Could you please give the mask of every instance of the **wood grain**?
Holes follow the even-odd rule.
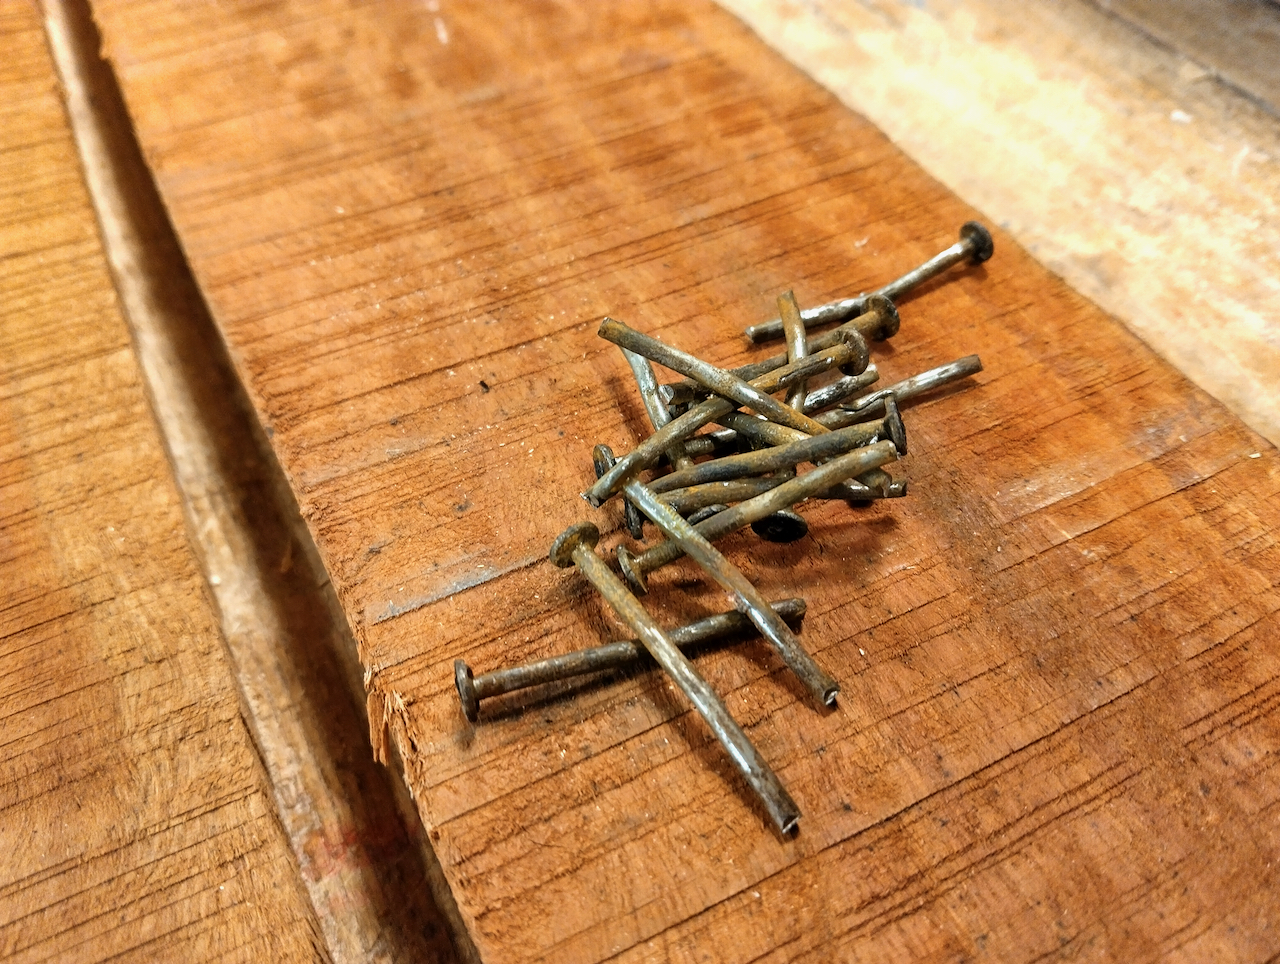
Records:
[[[250,729],[333,964],[382,964],[455,960],[431,892],[449,905],[448,887],[422,862],[430,853],[412,805],[399,807],[392,775],[373,760],[364,710],[363,675],[349,631],[286,483],[282,479],[189,271],[136,143],[112,73],[99,56],[100,43],[86,4],[65,0],[45,0],[45,24],[111,271],[185,511],[195,555],[210,588]]]
[[[21,2],[1,9],[0,206],[0,467],[0,721],[0,954],[6,961],[203,960],[326,960],[326,954],[239,705],[225,650],[186,537],[179,504],[119,312],[35,7]]]
[[[1280,62],[1262,27],[1280,34],[1280,7],[1251,0],[1144,2],[1140,0],[1051,0],[1014,4],[993,0],[924,3],[913,0],[724,0],[764,38],[878,126],[927,170],[1008,231],[1050,269],[1122,321],[1167,360],[1276,444],[1280,440],[1280,129],[1274,105],[1223,80],[1218,68],[1231,51],[1233,71],[1280,84]],[[1247,10],[1256,30],[1246,30],[1239,12]],[[1152,33],[1175,43],[1153,42]]]
[[[442,3],[192,5],[94,4],[136,128],[195,273],[297,495],[360,644],[374,726],[385,726],[480,955],[487,961],[1000,959],[1265,960],[1280,951],[1271,919],[1275,891],[1280,599],[1280,469],[1275,450],[999,232],[995,259],[903,301],[903,332],[876,359],[890,378],[977,351],[987,366],[973,388],[909,410],[911,498],[856,514],[840,504],[814,508],[809,539],[766,549],[742,535],[724,547],[769,597],[804,594],[811,608],[802,638],[845,687],[837,712],[816,714],[763,643],[706,656],[699,664],[805,810],[798,839],[775,838],[708,734],[669,685],[652,673],[504,703],[468,726],[452,693],[452,660],[462,656],[480,670],[622,635],[583,582],[544,558],[564,525],[590,515],[617,539],[617,507],[595,514],[581,501],[593,442],[628,447],[645,426],[623,359],[593,335],[605,312],[721,363],[748,359],[739,326],[768,317],[787,286],[808,304],[873,286],[946,245],[972,210],[712,4]],[[725,604],[687,565],[654,579],[653,610],[670,624]]]

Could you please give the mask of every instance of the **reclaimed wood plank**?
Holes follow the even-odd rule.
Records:
[[[591,444],[631,445],[645,424],[623,360],[593,332],[607,312],[724,364],[748,359],[739,326],[771,316],[775,293],[792,285],[806,304],[873,286],[945,245],[972,210],[712,4],[443,3],[144,5],[94,4],[142,144],[196,275],[295,491],[358,639],[375,727],[385,725],[480,956],[489,961],[911,959],[985,954],[1010,961],[1077,956],[1265,960],[1280,950],[1267,916],[1275,885],[1280,601],[1280,464],[1272,447],[1000,233],[995,260],[903,301],[903,331],[877,358],[892,377],[976,351],[987,365],[975,388],[909,411],[911,498],[852,515],[843,505],[814,508],[809,539],[785,548],[731,538],[724,546],[768,596],[807,596],[806,644],[846,687],[837,712],[816,714],[762,643],[711,654],[699,663],[805,810],[797,839],[774,837],[709,736],[665,681],[649,673],[552,699],[509,702],[471,727],[460,714],[450,678],[455,657],[485,668],[590,644],[621,632],[579,578],[551,567],[545,550],[565,524],[591,516],[618,539],[618,509],[593,514],[576,495],[589,482]],[[687,566],[654,579],[653,609],[671,624],[724,604]]]
[[[326,960],[322,941],[246,726],[220,634],[185,532],[178,500],[114,294],[35,6],[21,2],[0,8],[0,90],[0,253],[0,587],[0,732],[0,956],[9,961],[76,960]]]

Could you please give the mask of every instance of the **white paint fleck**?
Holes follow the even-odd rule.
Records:
[[[447,27],[443,19],[438,16],[434,18],[434,22],[437,38],[442,45],[447,45],[449,42],[449,35]]]
[[[1176,109],[1170,112],[1170,120],[1176,123],[1187,124],[1192,122],[1192,116],[1186,112],[1179,109]]]

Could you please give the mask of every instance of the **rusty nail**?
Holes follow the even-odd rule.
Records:
[[[761,495],[734,506],[688,528],[709,547],[711,542],[781,509],[788,508],[838,483],[897,459],[896,447],[889,441],[880,441],[870,446],[850,452],[826,463],[805,474],[776,487]],[[647,574],[689,552],[686,544],[693,544],[692,540],[673,540],[668,532],[668,540],[657,544],[637,555],[620,546],[617,551],[620,568],[633,590],[641,594],[647,593]],[[645,503],[633,495],[638,507],[653,519]],[[645,488],[637,483],[636,488]],[[630,482],[627,491],[631,493]]]
[[[961,226],[959,241],[874,293],[896,300],[922,283],[965,261],[975,265],[987,261],[993,253],[993,241],[988,230],[978,222],[970,221]],[[845,320],[864,311],[869,294],[860,296],[829,303],[802,312],[803,323],[808,326]],[[784,322],[781,318],[748,327],[744,331],[750,340],[756,343],[784,336]]]
[[[592,583],[620,617],[636,634],[642,644],[693,704],[727,752],[731,760],[758,796],[780,833],[786,835],[794,829],[800,816],[799,809],[777,776],[763,759],[715,692],[618,577],[594,550],[599,538],[599,530],[592,523],[582,522],[571,526],[556,539],[550,550],[551,561],[561,569],[574,564],[585,578]],[[770,608],[769,612],[785,629],[786,623]]]
[[[818,434],[826,430],[811,418],[784,404],[727,371],[703,361],[690,354],[634,329],[615,319],[604,318],[597,333],[603,338],[695,380],[714,393],[756,411],[772,421],[813,434]]]
[[[643,661],[648,653],[639,640],[628,640],[583,649],[524,664],[475,675],[464,660],[455,660],[455,681],[464,713],[471,722],[477,721],[481,700],[529,688],[592,673],[625,669]],[[666,632],[671,641],[682,650],[704,643],[747,633],[755,628],[745,616],[735,610],[708,617]],[[776,612],[790,623],[798,625],[806,610],[804,599],[790,598],[771,604]]]
[[[773,611],[752,584],[689,523],[666,506],[638,480],[632,479],[626,483],[625,490],[637,505],[666,535],[668,540],[676,543],[718,583],[736,598],[738,606],[774,646],[784,661],[820,705],[834,706],[839,690],[838,682],[818,666],[786,625]],[[730,508],[699,524],[705,526],[735,510]]]
[[[716,395],[697,404],[643,441],[617,461],[613,467],[582,495],[592,506],[597,507],[620,490],[625,480],[657,463],[672,441],[683,441],[705,425],[732,411],[738,406],[732,401]],[[754,390],[767,393],[784,389],[791,379],[803,373],[803,377],[834,367],[851,370],[866,367],[868,356],[866,342],[859,337],[843,336],[829,347],[794,364],[777,367],[759,376],[749,384]]]
[[[807,351],[814,356],[842,339],[842,332],[853,331],[865,339],[884,340],[896,334],[900,327],[900,318],[891,300],[879,295],[870,295],[867,299],[865,311],[839,327],[807,339]],[[788,355],[782,353],[730,370],[731,375],[751,381],[786,364]],[[659,387],[663,398],[670,405],[698,398],[701,388],[697,382],[687,379]],[[852,375],[865,368],[846,372]]]
[[[982,371],[983,367],[978,355],[970,355],[920,373],[844,405],[834,411],[823,414],[819,419],[829,427],[849,424],[875,415],[884,405],[887,398],[893,398],[898,403],[905,402],[942,386]]]
[[[907,443],[902,419],[894,406],[880,422],[858,424],[816,436],[803,436],[796,440],[752,451],[703,462],[658,478],[648,484],[652,491],[661,493],[698,484],[744,478],[793,467],[801,463],[824,461],[882,439],[892,440],[900,455],[906,454]]]

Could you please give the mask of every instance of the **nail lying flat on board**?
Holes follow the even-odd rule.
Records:
[[[899,404],[955,381],[982,371],[983,367],[979,355],[970,355],[920,373],[863,397],[842,405],[835,411],[824,413],[818,418],[830,427],[848,424],[872,417],[884,407],[886,398],[892,398]]]
[[[464,660],[455,660],[455,681],[464,713],[471,722],[477,721],[482,700],[536,686],[594,673],[631,668],[648,658],[648,651],[639,640],[628,640],[580,650],[524,664],[475,675]],[[671,641],[682,650],[703,643],[742,635],[755,630],[747,617],[735,610],[705,618],[666,632]],[[798,625],[806,611],[804,599],[790,598],[772,604],[775,611],[790,623]]]
[[[590,488],[582,495],[592,506],[597,507],[620,490],[624,481],[635,474],[656,464],[672,442],[685,440],[700,428],[737,408],[733,401],[713,395],[696,405],[645,439],[623,457]],[[832,368],[839,368],[846,374],[856,374],[866,369],[869,358],[868,346],[857,332],[845,332],[830,346],[796,364],[777,367],[752,380],[751,387],[765,393],[781,390],[795,377],[803,377]]]
[[[992,257],[994,246],[989,232],[981,223],[970,221],[961,226],[959,241],[874,293],[896,300],[919,285],[962,262],[978,265]],[[863,311],[869,295],[861,295],[855,298],[840,300],[803,311],[801,317],[806,327],[844,320]],[[747,327],[744,331],[750,340],[756,343],[785,336],[782,318]]]
[[[594,549],[600,533],[594,525],[583,522],[571,526],[554,541],[550,553],[551,561],[561,568],[573,565],[592,583],[620,617],[636,634],[642,644],[693,704],[727,752],[735,766],[758,796],[779,832],[785,836],[795,828],[800,816],[799,809],[777,776],[764,760],[715,692]],[[785,627],[780,617],[770,608],[768,612]]]
[[[880,295],[869,295],[863,312],[837,328],[807,338],[807,351],[813,356],[841,340],[844,332],[856,332],[865,339],[880,341],[892,337],[900,328],[900,317],[891,300]],[[781,353],[731,370],[730,374],[742,379],[752,381],[788,363],[787,353]],[[659,387],[662,396],[669,405],[697,400],[704,391],[696,381],[687,379]],[[846,371],[845,374],[856,375],[859,371]]]
[[[726,371],[611,318],[604,318],[598,331],[600,337],[696,380],[708,390],[752,409],[774,422],[796,428],[811,434],[818,434],[826,430],[809,417],[751,386],[751,384]]]
[[[771,608],[751,583],[690,524],[660,501],[658,497],[636,479],[630,479],[624,489],[640,509],[662,530],[669,540],[676,543],[718,583],[735,597],[738,606],[774,646],[786,664],[820,705],[834,706],[840,688],[835,680],[817,665],[785,623]],[[700,524],[705,525],[725,513],[720,512]]]
[[[852,477],[865,473],[897,459],[897,449],[891,441],[882,441],[838,457],[793,480],[784,483],[756,497],[719,512],[694,526],[684,526],[709,549],[711,542]],[[620,568],[634,591],[643,594],[647,592],[647,574],[687,553],[710,571],[706,563],[688,551],[688,547],[696,544],[693,538],[672,538],[668,532],[668,539],[634,555],[622,545],[617,551]],[[636,497],[633,490],[646,489],[638,483],[628,483],[627,491],[640,509],[648,515],[647,503]]]
[[[870,364],[860,376],[843,376],[830,384],[817,389],[809,393],[801,410],[807,415],[815,415],[874,384],[880,376],[874,364]],[[694,457],[710,456],[715,457],[736,452],[739,441],[739,433],[735,428],[727,427],[706,434],[693,436],[684,443],[687,454]],[[787,432],[795,432],[741,412],[730,412],[719,420],[735,420],[730,424],[738,424],[736,420],[738,416],[751,421],[744,423],[749,434],[754,430],[756,435],[778,429]],[[778,443],[761,437],[758,442],[765,445]],[[802,432],[793,435],[786,441],[795,441]],[[758,441],[754,435],[747,434],[748,441]],[[768,426],[763,431],[754,426]]]
[[[725,481],[760,475],[781,469],[792,468],[801,463],[824,461],[884,439],[892,440],[900,455],[907,453],[905,428],[895,406],[891,412],[878,422],[860,423],[820,435],[804,437],[791,442],[699,463],[658,478],[649,483],[650,490],[660,493],[709,482]]]

